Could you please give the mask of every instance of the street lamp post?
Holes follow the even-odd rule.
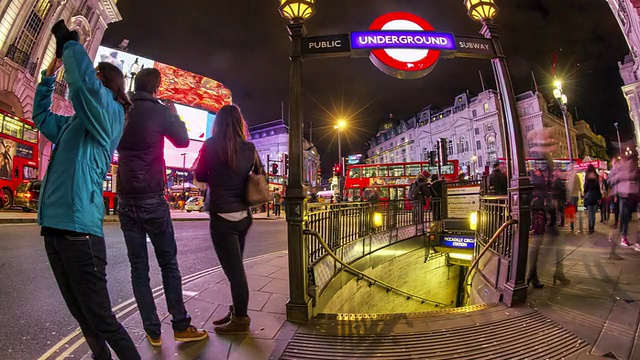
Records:
[[[619,128],[619,123],[617,122],[613,124],[616,127],[617,135],[619,150],[619,154],[623,153],[622,152],[622,149],[620,137]]]
[[[570,132],[569,125],[567,117],[567,104],[568,100],[566,95],[563,91],[561,82],[556,80],[555,85],[556,88],[553,91],[554,96],[558,102],[560,106],[563,117],[567,143],[570,163],[570,165],[573,164],[574,158],[573,153],[573,149]]]
[[[518,116],[513,87],[508,68],[505,55],[499,39],[499,27],[492,22],[498,12],[498,8],[493,0],[465,0],[464,3],[471,18],[482,23],[481,34],[492,42],[495,54],[492,63],[496,81],[503,105],[504,117],[504,128],[508,135],[505,144],[507,151],[513,153],[508,167],[510,179],[509,198],[510,216],[518,221],[518,226],[513,235],[511,265],[505,286],[504,301],[509,306],[523,304],[526,300],[527,285],[525,281],[528,250],[528,242],[530,218],[530,207],[532,192],[532,188],[526,172],[522,139],[522,132]]]
[[[136,58],[134,62],[130,67],[129,71],[131,78],[130,76],[129,88],[129,92],[132,92],[134,80],[136,76],[140,69],[140,66],[138,62],[138,58]]]
[[[304,27],[304,21],[311,17],[315,11],[315,0],[279,0],[279,13],[283,18],[288,20],[287,29],[291,40],[289,102],[289,175],[286,196],[286,211],[288,239],[289,281],[289,300],[286,305],[287,320],[297,322],[308,322],[311,316],[311,300],[307,291],[307,271],[308,249],[305,245],[303,234],[303,228],[306,217],[306,195],[303,188],[302,179],[302,124],[301,81],[302,61],[301,42],[305,32]]]
[[[339,198],[341,202],[343,197],[342,179],[344,179],[344,166],[341,149],[341,133],[346,126],[346,122],[340,119],[334,127],[337,131],[338,147],[338,152],[340,171],[338,180]]]
[[[183,196],[185,195],[185,191],[186,173],[187,173],[186,166],[186,157],[188,153],[183,153],[179,154],[183,157],[183,170],[184,172],[182,182],[182,192]]]

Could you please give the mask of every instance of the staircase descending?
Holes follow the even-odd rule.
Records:
[[[530,308],[508,308],[502,305],[478,305],[468,307],[449,309],[425,313],[359,316],[339,315],[322,315],[308,325],[300,327],[280,358],[284,360],[325,359],[335,360],[342,359],[531,359],[576,359],[587,352],[588,344],[541,314]]]

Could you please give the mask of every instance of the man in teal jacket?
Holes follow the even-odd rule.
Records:
[[[56,58],[43,74],[34,99],[33,119],[42,134],[55,145],[41,191],[38,222],[41,226],[49,261],[64,299],[71,313],[78,322],[95,359],[111,359],[110,346],[120,359],[141,359],[131,338],[112,312],[110,300],[106,285],[106,249],[103,233],[104,206],[102,200],[102,184],[115,149],[122,135],[125,111],[132,105],[126,96],[123,73],[116,67],[107,63],[101,63],[95,70],[83,46],[77,42],[79,36],[74,32],[69,32],[63,21],[54,25],[53,31],[62,53],[62,60]],[[64,63],[65,77],[69,85],[69,95],[75,111],[74,116],[64,116],[52,113],[50,109],[56,73]]]

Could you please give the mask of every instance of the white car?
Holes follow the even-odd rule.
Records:
[[[202,196],[196,196],[188,199],[185,204],[185,207],[184,207],[187,212],[196,211],[203,212],[207,209],[205,209],[205,204],[204,197]]]

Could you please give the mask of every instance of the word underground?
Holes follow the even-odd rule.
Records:
[[[413,32],[377,31],[379,32],[364,32],[352,33],[352,47],[361,49],[384,48],[412,48],[437,49],[453,50],[455,47],[451,34],[435,33]]]

